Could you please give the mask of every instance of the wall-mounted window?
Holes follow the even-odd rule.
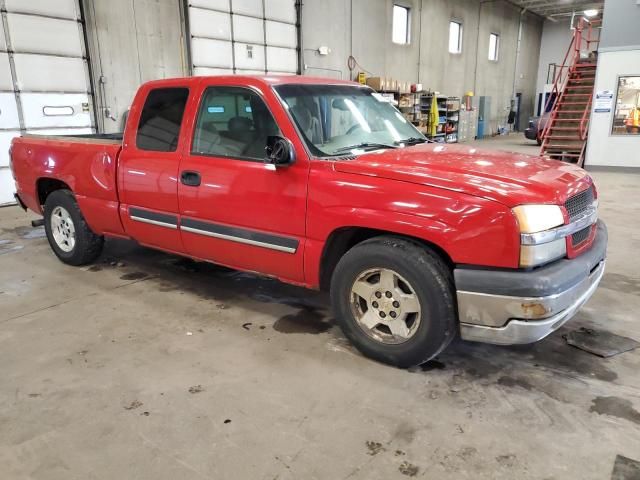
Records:
[[[499,34],[491,33],[489,37],[489,46],[488,59],[491,61],[498,61],[499,49]]]
[[[410,43],[410,8],[399,5],[393,5],[392,42],[397,44],[401,44],[405,45]]]
[[[454,21],[451,21],[449,25],[449,52],[454,54],[458,54],[462,52],[462,23]]]
[[[612,130],[612,134],[623,135],[636,135],[640,136],[640,76],[620,76],[618,82],[618,84]]]

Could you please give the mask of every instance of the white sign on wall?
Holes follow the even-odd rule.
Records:
[[[599,113],[607,113],[611,111],[613,99],[613,91],[609,90],[596,91],[596,99],[594,105],[594,112]]]

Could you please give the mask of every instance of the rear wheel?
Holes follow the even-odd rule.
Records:
[[[408,367],[424,363],[445,349],[456,334],[456,320],[451,272],[447,266],[435,252],[406,240],[392,237],[377,237],[355,246],[344,255],[338,264],[332,277],[331,292],[332,302],[337,321],[345,334],[362,353],[379,361],[401,367]]]
[[[52,249],[58,258],[65,263],[76,266],[90,263],[100,255],[104,242],[104,237],[96,235],[89,227],[85,220],[73,195],[69,190],[56,190],[47,197],[44,206],[44,222],[47,238]]]

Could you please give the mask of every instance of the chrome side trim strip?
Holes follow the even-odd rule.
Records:
[[[541,232],[533,233],[525,233],[521,234],[521,245],[537,245],[551,242],[558,239],[564,238],[596,223],[598,217],[597,206],[591,206],[580,217],[570,224]]]
[[[158,221],[145,218],[139,217],[133,215],[129,215],[131,219],[139,222],[146,223],[154,225],[172,229],[177,229],[177,225]]]
[[[248,239],[224,234],[207,231],[181,225],[179,229],[189,232],[236,242],[270,249],[280,251],[287,253],[296,253],[296,248],[287,247]]]

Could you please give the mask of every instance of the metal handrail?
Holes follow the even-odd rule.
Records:
[[[584,110],[580,124],[579,135],[580,133],[580,139],[584,141],[587,137],[588,130],[587,126],[590,115],[593,97],[593,90]],[[596,22],[589,22],[586,44],[588,49],[589,49],[591,43],[596,43],[596,50],[599,43],[599,34],[597,39],[592,39],[593,27]]]
[[[566,82],[569,77],[569,69],[566,61],[569,59],[569,54],[573,52],[575,56],[574,44],[576,43],[576,34],[574,34],[559,70],[561,70],[555,76],[553,87],[549,93],[549,97],[545,105],[543,114],[549,111],[552,111],[550,117],[546,123],[543,131],[541,137],[543,141],[543,147],[552,124],[557,115],[555,107],[559,101],[565,86]],[[571,64],[573,64],[575,59],[573,55],[571,58]],[[562,84],[562,88],[558,88],[560,84]]]
[[[590,97],[585,107],[580,124],[579,132],[581,140],[586,140],[588,128],[587,127],[587,122],[589,118],[592,102],[592,97]]]
[[[599,41],[599,35],[596,40],[592,36],[594,26],[599,25],[600,21],[596,20],[587,21],[583,16],[578,22],[574,30],[574,34],[566,53],[562,64],[555,68],[560,70],[555,76],[553,86],[549,93],[549,97],[545,105],[544,113],[551,111],[551,115],[546,123],[541,136],[543,142],[542,151],[547,144],[547,137],[558,114],[556,107],[564,95],[565,89],[574,67],[580,57],[580,52],[584,42],[588,51],[592,43],[596,43],[596,48]],[[592,102],[592,95],[588,101],[582,116],[579,128],[580,139],[585,141],[587,133],[587,125]],[[582,33],[586,29],[586,38]]]

